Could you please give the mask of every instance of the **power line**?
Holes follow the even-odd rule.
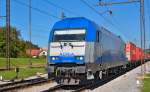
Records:
[[[45,15],[50,16],[57,19],[61,19],[60,18],[54,15],[40,9],[35,7],[31,6],[31,10],[32,9],[36,11]],[[14,0],[15,2],[21,5],[23,5],[27,7],[30,7],[30,5],[16,0]]]
[[[44,41],[46,39],[47,41],[49,36],[46,37],[46,35],[43,35],[33,34],[33,38],[45,38],[43,39],[39,39]]]
[[[80,16],[80,15],[76,13],[62,7],[56,4],[51,2],[52,1],[46,0],[42,0],[45,2],[55,7],[65,11],[76,16]]]
[[[43,30],[43,28],[47,27],[45,25],[45,27],[41,25],[37,25],[31,24],[34,25],[32,27],[33,31],[32,29],[33,34],[32,32],[32,38],[34,33],[34,32],[39,33],[41,36],[41,32],[45,32],[43,33],[47,32],[50,32],[46,29]],[[19,24],[17,22],[17,25],[21,25],[20,26],[24,27],[24,25],[23,25],[19,23]],[[20,30],[19,28],[18,30]],[[15,20],[15,22],[16,22],[16,21]],[[48,33],[46,33],[46,34],[47,34]]]
[[[114,24],[109,20],[105,17],[103,16],[104,15],[99,12],[89,4],[84,0],[80,0],[80,1],[90,8],[92,10],[101,17],[107,22],[112,25],[112,26],[118,30],[119,30],[119,28],[115,26],[117,25]]]
[[[117,2],[105,3],[100,2],[99,5],[104,6],[109,6],[114,5],[117,4],[115,5],[124,4],[135,3],[139,3],[141,1],[139,0],[128,0],[130,1]],[[100,0],[100,1],[101,1],[102,0]]]
[[[98,11],[85,1],[84,0],[80,0],[80,1],[90,8],[92,10],[103,18],[107,21],[109,21],[105,18],[104,17],[101,13],[98,12]]]
[[[79,0],[82,2],[92,10],[100,16],[106,21],[112,25],[113,26],[115,26],[111,21],[106,18],[99,12],[89,4],[84,0]]]
[[[120,26],[117,28],[122,29],[120,28],[121,26],[119,22],[118,22],[116,18],[112,15],[111,17],[112,19],[115,23],[116,24]],[[127,38],[124,34],[123,32],[122,35],[126,38]],[[125,32],[123,29],[122,30]],[[128,35],[127,34],[127,36],[128,36]]]
[[[42,28],[41,30],[43,31],[43,27],[44,28],[48,28],[50,26],[47,26],[39,24],[32,24],[32,29],[34,29],[38,30],[35,28],[39,28],[37,29]],[[15,23],[15,24],[21,26],[19,27],[24,27],[24,25],[19,23]],[[12,22],[18,22],[15,20],[11,19]],[[47,30],[45,29],[44,29],[45,32]],[[49,32],[48,30],[47,32]],[[33,31],[34,31],[35,30],[33,30]]]
[[[117,27],[118,30],[123,30],[125,32],[124,30],[120,28],[122,26],[120,24],[117,20],[113,15],[113,13],[111,9],[108,8],[110,7],[105,7],[109,10],[106,11],[111,11],[112,15],[111,13],[111,18],[114,23],[120,26]],[[124,38],[129,38],[125,36],[123,32],[122,34]]]

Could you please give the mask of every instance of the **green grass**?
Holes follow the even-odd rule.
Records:
[[[20,79],[25,78],[27,77],[36,75],[37,72],[42,73],[46,73],[45,68],[22,68],[24,69],[20,69],[18,76]],[[3,79],[11,79],[15,78],[16,74],[15,70],[11,70],[9,71],[0,71],[0,76],[3,76]]]
[[[145,78],[143,82],[144,83],[143,87],[142,92],[150,92],[150,78]],[[147,74],[146,77],[150,77],[150,74]]]
[[[16,67],[16,66],[20,67],[24,67],[29,66],[29,58],[11,58],[10,61],[11,67]],[[33,66],[42,66],[46,65],[46,58],[33,58],[31,59]],[[6,59],[4,58],[0,58],[0,68],[5,68],[6,66]]]

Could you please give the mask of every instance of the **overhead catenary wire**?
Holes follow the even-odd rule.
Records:
[[[116,29],[121,30],[119,29],[124,30],[119,27],[122,27],[121,26],[119,22],[117,20],[113,14],[113,13],[111,9],[108,8],[110,7],[106,7],[107,9],[107,11],[111,11],[112,12],[111,17],[112,21],[117,25],[118,25],[120,26],[116,26],[119,28]],[[122,35],[125,37],[123,38],[130,38],[126,36],[129,36],[127,35],[125,36],[123,32]],[[122,31],[124,32],[126,31]]]
[[[111,11],[112,12],[111,17],[112,21],[116,24],[119,25],[119,30],[121,26],[117,20],[114,16],[112,10],[108,7],[106,5],[107,11]],[[110,1],[112,0],[108,0]]]
[[[40,13],[45,15],[50,16],[56,19],[60,19],[58,16],[51,14],[45,11],[35,7],[31,6],[31,10],[32,9]],[[30,7],[30,5],[17,0],[14,0],[15,2],[21,5],[23,5],[27,7]]]
[[[106,21],[112,25],[114,26],[114,24],[103,16],[104,15],[99,12],[89,4],[84,0],[79,0],[83,3],[96,13],[100,16]]]
[[[122,33],[125,38],[129,38],[129,35],[127,35],[125,36],[123,32],[126,32],[122,29],[121,29],[121,25],[120,24],[114,16],[112,15],[111,17],[115,24],[119,25],[118,29],[119,27],[119,29],[123,30]]]
[[[88,3],[84,0],[80,0],[80,1],[90,8],[92,10],[101,17],[108,23],[113,27],[117,29],[118,30],[120,30],[114,23],[105,17],[103,16],[104,15],[99,12]],[[123,34],[122,35],[125,37]]]
[[[42,29],[45,28],[45,26],[42,26],[42,25],[40,26],[40,25],[31,24],[35,26],[32,26],[32,28],[33,30],[32,31],[33,33],[32,33],[32,38],[35,38],[35,37],[38,38],[38,37],[41,37],[41,38],[47,38],[47,37],[45,37],[48,31],[49,32],[49,30],[46,30],[46,29]],[[17,25],[19,25],[23,27],[24,25],[23,25],[19,23],[19,24],[17,23]],[[35,31],[36,33],[39,33],[35,35]],[[4,42],[0,42],[0,43],[4,43]],[[16,20],[15,21],[13,20],[14,22],[16,22]],[[20,29],[18,29],[18,32]],[[42,32],[42,35],[41,35],[41,32]],[[44,32],[45,34],[43,34]],[[38,35],[38,34],[40,34]],[[39,27],[40,27],[40,28]]]
[[[49,0],[42,0],[46,3],[47,3],[52,6],[58,8],[71,14],[77,16],[81,16],[81,15],[74,12],[70,10],[58,5],[54,3]]]
[[[99,15],[106,21],[113,26],[113,27],[119,29],[115,26],[117,25],[114,25],[111,21],[106,18],[100,13],[96,10],[94,9],[96,8],[94,8],[90,5],[84,0],[79,0],[81,1],[85,4],[95,12]],[[54,17],[52,18],[60,19],[60,18],[54,15],[42,10],[35,7],[31,6],[32,9],[36,11],[46,15],[49,16]],[[29,5],[20,1],[16,0],[13,0],[17,3],[23,5],[27,7],[29,7]],[[55,3],[50,3],[54,6],[55,5],[55,7],[58,7],[65,10],[67,9],[63,9],[65,8],[59,6],[54,4]],[[49,2],[49,1],[48,0],[48,2]],[[69,11],[69,12],[70,12],[71,11]],[[68,10],[67,10],[67,11],[68,11]]]
[[[39,37],[44,38],[48,38],[44,36],[48,35],[47,34],[47,33],[46,34],[42,34],[42,36],[40,32],[44,33],[47,32],[49,32],[49,31],[45,29],[44,30],[42,29],[37,28],[39,29],[36,28],[38,27],[33,27],[31,28],[35,30],[31,30],[33,31],[32,36],[32,38],[36,37],[37,39]],[[23,26],[24,25],[18,24],[19,25]],[[1,43],[6,43],[4,42],[0,42]],[[19,30],[18,29],[18,31],[19,31]],[[35,32],[34,33],[34,31],[35,31]],[[45,32],[43,32],[43,31],[44,31]],[[37,33],[38,33],[38,34],[37,35]]]
[[[41,25],[41,24],[32,24],[32,29],[36,29],[31,31],[39,30],[39,31],[36,31],[36,33],[40,31],[42,32],[44,31],[44,32],[49,32],[50,31],[45,29],[45,28],[48,28],[49,26]],[[20,27],[24,27],[24,25],[19,23],[16,23],[16,25],[19,25]],[[11,21],[13,22],[17,22],[17,21],[12,19]],[[18,29],[20,31],[21,29]],[[44,29],[43,29],[44,28]],[[40,29],[40,30],[39,29]]]
[[[103,16],[104,15],[99,12],[89,4],[84,0],[79,0],[83,3],[96,13],[100,16],[107,22],[113,26],[115,26],[112,22]]]

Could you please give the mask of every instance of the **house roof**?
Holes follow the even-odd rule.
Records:
[[[31,49],[31,56],[38,56],[42,51],[43,50],[37,49]],[[30,54],[30,50],[28,50],[30,49],[26,50],[26,52],[29,56]]]
[[[31,49],[31,56],[38,56],[41,52],[46,51],[47,51],[46,47],[45,49],[41,48],[43,49]],[[30,49],[27,49],[26,52],[29,56],[30,54]]]

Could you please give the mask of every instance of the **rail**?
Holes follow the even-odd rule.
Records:
[[[41,92],[53,92],[62,88],[64,86],[62,85],[57,85],[55,86]]]
[[[40,78],[31,79],[18,81],[9,83],[3,84],[0,85],[0,92],[7,91],[19,88],[23,88],[37,84],[49,82],[53,80],[54,79],[49,79],[51,80],[44,78],[46,77],[38,77]]]

